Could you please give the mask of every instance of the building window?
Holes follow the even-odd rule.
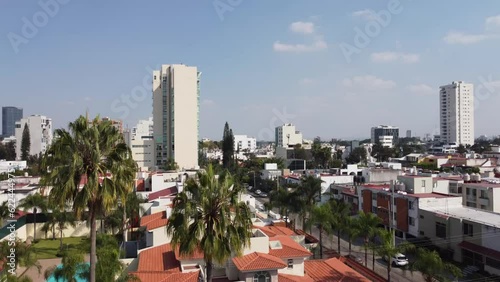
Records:
[[[269,272],[258,272],[254,274],[253,282],[270,282],[271,280],[271,278]]]
[[[414,226],[415,226],[415,219],[412,217],[408,217],[408,219],[409,225]]]
[[[377,193],[373,193],[372,191],[372,200],[376,200],[377,198]]]
[[[463,234],[466,235],[471,236],[472,238],[473,234],[473,225],[471,224],[464,223],[463,226]]]
[[[408,208],[411,210],[415,209],[414,208],[414,202],[413,201],[409,201],[408,204]]]
[[[440,238],[446,239],[446,223],[436,222],[436,236]]]
[[[425,180],[422,180],[422,187],[425,187],[426,185]]]
[[[288,269],[293,269],[293,265],[294,265],[293,259],[288,259],[287,263],[288,267]]]
[[[377,207],[374,207],[373,205],[372,209],[372,213],[377,214]]]

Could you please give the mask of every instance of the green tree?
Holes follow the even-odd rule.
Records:
[[[180,168],[179,167],[178,165],[173,158],[169,158],[166,163],[165,162],[164,169],[167,171],[176,171]]]
[[[27,122],[24,126],[23,133],[22,132],[21,147],[20,149],[21,153],[21,159],[27,161],[29,156],[30,156],[30,148],[31,144],[29,126],[28,128]]]
[[[351,255],[352,247],[352,242],[354,238],[356,238],[361,235],[360,233],[359,220],[358,218],[350,217],[346,217],[344,228],[344,233],[347,235],[349,244],[349,255]]]
[[[137,195],[136,193],[129,193],[127,197],[126,204],[126,221],[124,224],[124,228],[123,232],[127,233],[130,228],[131,230],[138,221],[142,213],[146,211],[144,207],[140,204],[145,202],[141,195]],[[126,237],[125,240],[126,242]]]
[[[234,162],[234,154],[235,150],[234,145],[234,136],[232,130],[233,129],[230,129],[229,125],[226,121],[224,128],[222,143],[223,159],[223,167],[226,169],[232,169]]]
[[[44,223],[43,230],[47,231],[51,229],[53,230],[53,237],[55,233],[55,229],[59,230],[60,248],[60,254],[62,254],[63,248],[63,234],[65,229],[67,225],[74,227],[76,226],[76,219],[73,213],[66,210],[70,208],[67,206],[63,209],[56,206],[52,210],[52,211],[47,218],[48,220]]]
[[[5,159],[8,160],[12,161],[16,159],[15,144],[16,143],[12,141],[6,144],[8,145],[5,146],[6,150],[6,155]]]
[[[310,213],[312,209],[318,201],[321,201],[321,193],[322,189],[321,185],[323,181],[319,178],[312,175],[308,175],[305,177],[303,177],[299,186],[297,189],[298,196],[302,204],[302,209],[300,213],[302,217],[302,225],[305,230],[306,222],[306,218]]]
[[[307,159],[307,155],[305,149],[301,147],[303,146],[301,144],[297,144],[294,146],[293,153],[293,159],[301,159],[305,160]]]
[[[467,151],[467,150],[463,144],[460,144],[457,149],[457,153],[461,154],[465,154]]]
[[[405,252],[414,250],[415,246],[407,242],[403,242],[402,244],[397,245],[394,243],[393,232],[389,230],[379,229],[378,236],[381,242],[378,246],[374,247],[374,251],[383,258],[387,259],[387,270],[388,282],[392,281],[391,280],[391,273],[392,267],[391,258],[400,253],[405,253]]]
[[[328,203],[326,203],[319,206],[314,206],[311,211],[310,217],[306,224],[308,227],[314,225],[319,231],[319,239],[320,255],[320,259],[323,259],[323,232],[330,234],[332,230],[331,229],[332,224],[333,220],[333,215],[331,207]]]
[[[36,218],[38,211],[43,212],[47,210],[47,205],[48,205],[46,197],[42,196],[40,193],[36,193],[28,196],[22,200],[20,206],[19,204],[19,208],[23,209],[25,211],[33,209],[33,225],[34,229],[33,240],[37,241],[36,234]]]
[[[0,226],[3,226],[3,220],[6,218],[10,216],[10,211],[8,205],[8,201],[4,201],[1,205],[0,203]]]
[[[329,202],[333,215],[333,218],[331,224],[333,230],[337,231],[337,237],[338,253],[341,254],[341,233],[345,231],[346,223],[350,217],[351,210],[351,206],[343,201],[336,200],[332,198]]]
[[[279,209],[279,214],[284,216],[286,225],[288,228],[289,224],[290,213],[296,213],[300,211],[301,202],[299,196],[296,192],[291,192],[287,189],[283,187],[280,187],[276,190],[272,190],[269,196],[270,200],[268,205],[269,209],[276,207]]]
[[[132,155],[129,148],[125,143],[122,135],[108,120],[101,120],[98,116],[91,121],[82,116],[69,124],[69,130],[59,129],[54,132],[57,138],[46,152],[42,161],[42,168],[50,168],[43,171],[41,184],[53,187],[50,194],[50,200],[62,207],[66,203],[71,203],[77,218],[82,218],[83,212],[88,213],[86,217],[90,225],[90,282],[96,282],[97,251],[96,246],[97,216],[107,214],[128,191],[124,186],[116,184],[116,174],[131,162],[125,161]]]
[[[381,219],[372,213],[366,213],[360,210],[358,218],[359,234],[363,236],[364,241],[365,259],[365,266],[367,266],[368,254],[368,250],[370,243],[377,234],[379,230],[378,225],[382,223]]]
[[[342,168],[343,162],[342,164],[342,160],[336,159],[332,159],[334,160],[330,160],[329,167],[334,168]]]
[[[59,266],[52,266],[45,270],[44,276],[47,281],[51,276],[57,281],[63,280],[69,282],[76,282],[80,280],[77,278],[84,278],[83,274],[87,268],[85,263],[83,254],[80,252],[71,251],[73,252],[64,252],[62,259],[62,264]]]
[[[207,282],[212,281],[214,263],[224,264],[232,254],[241,255],[244,248],[250,244],[252,223],[249,208],[245,203],[239,202],[239,195],[241,191],[234,183],[231,175],[227,170],[217,177],[210,165],[206,172],[198,172],[198,181],[191,177],[187,180],[184,190],[175,197],[173,210],[167,225],[167,232],[172,238],[172,244],[174,248],[179,248],[180,255],[191,254],[199,248],[203,252],[206,269]]]
[[[416,260],[410,264],[410,271],[417,271],[421,272],[426,282],[439,281],[452,281],[447,274],[451,274],[455,278],[462,278],[463,276],[461,269],[460,269],[451,263],[446,262],[442,260],[438,252],[429,250],[424,248],[418,248],[416,254]]]
[[[20,266],[24,266],[27,270],[34,267],[40,272],[42,267],[36,258],[35,250],[33,246],[19,240],[16,240],[14,246],[12,246],[12,241],[6,240],[0,242],[0,258],[7,258],[12,252],[13,248],[16,258],[14,262],[15,270]],[[6,259],[0,259],[0,269],[8,269],[6,271],[0,272],[0,281],[5,278],[12,279],[8,277],[13,275],[7,271],[11,269],[10,264],[9,266],[10,261]]]
[[[354,149],[353,149],[350,154],[346,159],[346,162],[349,164],[357,164],[361,162],[365,162],[367,157],[367,152],[365,148],[363,147],[358,147]]]

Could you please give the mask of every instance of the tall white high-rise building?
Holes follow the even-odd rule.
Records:
[[[237,151],[244,152],[255,152],[256,148],[257,148],[256,143],[256,138],[250,137],[246,135],[234,135],[234,149],[236,153]]]
[[[303,141],[303,137],[301,132],[296,130],[295,126],[292,124],[284,124],[281,126],[276,127],[275,132],[275,137],[276,147],[283,147],[287,148],[289,147],[293,147],[298,144],[302,145]]]
[[[453,143],[465,145],[474,145],[474,91],[473,84],[465,83],[462,81],[453,81],[451,84],[440,87],[440,96],[439,100],[440,110],[440,141],[447,144]]]
[[[178,64],[173,65],[162,65],[160,70],[153,71],[153,102],[154,138],[156,146],[156,165],[161,166],[166,163],[168,159],[173,159],[181,169],[198,169],[199,100],[199,95],[200,91],[199,86],[201,72],[198,72],[197,67]]]
[[[21,150],[22,138],[25,125],[28,127],[30,135],[30,148],[29,155],[37,155],[41,153],[43,154],[47,150],[51,143],[53,138],[52,123],[52,119],[39,115],[34,115],[24,118],[23,118],[15,123],[16,151],[16,159],[21,161]]]

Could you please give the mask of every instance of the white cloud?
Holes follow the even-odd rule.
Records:
[[[414,63],[418,62],[420,58],[418,54],[405,53],[393,52],[381,52],[377,53],[372,53],[371,56],[371,61],[381,63],[385,62],[389,62],[400,61],[404,63]]]
[[[287,44],[276,41],[273,45],[273,49],[278,52],[292,52],[296,53],[321,51],[322,50],[327,49],[327,44],[324,40],[320,39],[317,39],[316,41],[309,45],[301,44]]]
[[[215,105],[215,102],[212,100],[208,99],[204,99],[204,101],[203,99],[201,103],[202,105],[203,106],[211,106]]]
[[[443,38],[446,43],[451,44],[461,44],[465,45],[469,44],[473,44],[489,39],[493,37],[492,35],[482,34],[467,34],[460,32],[450,32]]]
[[[500,30],[500,15],[496,15],[498,16],[494,16],[486,18],[485,25],[486,30],[491,31],[493,31]]]
[[[366,75],[364,76],[356,76],[351,78],[347,78],[342,81],[342,83],[345,87],[354,88],[359,88],[365,90],[386,90],[391,89],[396,87],[396,83],[391,80],[385,80],[372,75]]]
[[[361,10],[353,12],[352,15],[352,16],[356,18],[360,18],[366,20],[372,20],[376,18],[376,14],[373,10],[367,9],[363,10]]]
[[[293,44],[283,43],[279,41],[275,41],[273,45],[273,50],[277,52],[289,52],[293,53],[314,52],[320,51],[328,48],[328,46],[324,39],[322,35],[317,32],[314,23],[310,22],[303,22],[299,21],[291,24],[289,28],[293,32],[303,34],[308,36],[313,39],[312,43],[308,44]]]
[[[415,94],[422,95],[431,95],[439,92],[435,89],[428,85],[424,84],[417,84],[415,85],[409,85],[407,88],[409,91]]]
[[[308,78],[302,78],[304,79],[300,79],[299,82],[300,85],[310,85],[314,83],[315,81],[314,79]]]
[[[315,31],[315,27],[314,23],[310,22],[304,22],[298,21],[300,22],[295,22],[290,25],[290,27],[289,27],[292,32],[306,34],[313,34]]]

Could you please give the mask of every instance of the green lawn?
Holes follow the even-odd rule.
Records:
[[[35,252],[37,256],[37,259],[44,259],[57,258],[56,254],[58,253],[60,245],[60,239],[53,240],[51,239],[42,239],[33,245],[34,249],[35,247]],[[86,237],[69,237],[67,238],[63,238],[63,245],[66,250],[67,247],[69,251],[76,250],[81,250],[81,244],[85,241]]]

